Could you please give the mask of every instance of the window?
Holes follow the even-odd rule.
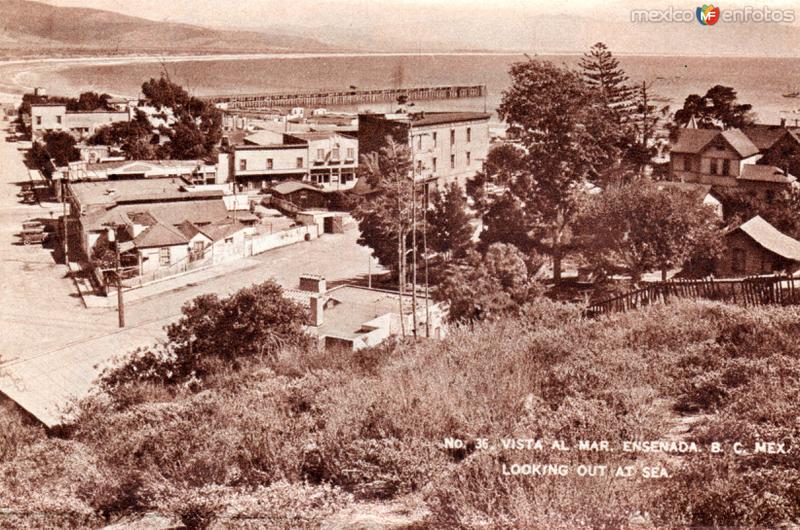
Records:
[[[60,115],[56,116],[56,120],[58,124],[61,124],[62,122],[62,117],[63,116]]]
[[[432,138],[434,147],[437,147],[438,145],[438,141],[437,132],[433,132],[432,134]]]
[[[272,170],[274,167],[274,163],[272,158],[268,158],[266,161],[266,165],[267,169]]]
[[[435,158],[432,158],[432,171],[435,173],[437,170],[437,158],[433,157]]]
[[[471,142],[471,129],[469,126],[466,130],[466,140],[468,143]]]
[[[317,160],[324,160],[325,156],[324,155],[324,149],[317,149]]]
[[[41,125],[42,123],[42,117],[40,116],[36,116],[36,123],[37,125]]]
[[[691,160],[689,156],[684,155],[683,160],[683,170],[686,171],[691,171]]]
[[[302,169],[304,166],[304,161],[303,157],[297,157],[296,162],[296,166],[298,169]]]
[[[354,160],[355,156],[355,149],[353,148],[347,148],[347,159],[350,160]]]
[[[417,173],[421,173],[423,169],[423,162],[420,160],[418,160],[416,166],[417,164]]]
[[[722,170],[722,174],[726,176],[730,175],[730,159],[723,159]]]
[[[719,160],[715,158],[711,158],[713,159],[710,159],[710,174],[714,175],[718,175],[720,170],[719,165]]]
[[[732,259],[731,268],[733,273],[743,273],[745,270],[745,251],[739,248],[735,248],[732,250],[731,259]]]
[[[471,154],[470,152],[466,152],[466,162],[467,166],[470,166],[471,162]]]
[[[419,135],[417,138],[417,146],[418,150],[422,151],[422,135]]]
[[[332,159],[335,160],[339,160],[340,158],[340,152],[339,148],[334,148],[332,151]]]
[[[455,169],[456,159],[455,153],[450,156],[450,165],[451,169]]]
[[[239,169],[242,171],[247,170],[247,160],[242,159],[242,160],[239,161]]]
[[[456,132],[456,130],[455,129],[451,129],[450,134],[450,142],[451,146],[455,144]]]
[[[159,247],[159,266],[170,266],[170,247]]]

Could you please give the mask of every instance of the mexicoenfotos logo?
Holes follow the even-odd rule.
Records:
[[[696,18],[701,25],[708,26],[716,24],[719,19],[720,11],[719,7],[715,7],[712,5],[707,5],[705,4],[701,7],[696,7]]]
[[[765,23],[792,24],[798,19],[793,9],[770,8],[769,6],[747,6],[736,8],[726,8],[724,11],[712,4],[705,4],[695,10],[676,8],[672,5],[662,9],[631,9],[631,22],[636,23],[692,23],[696,20],[701,26],[711,26],[721,22],[725,24]]]

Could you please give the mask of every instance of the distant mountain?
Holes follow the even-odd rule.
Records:
[[[153,21],[97,9],[62,7],[27,0],[0,0],[0,50],[28,54],[57,51],[62,52],[134,53],[138,52],[179,53],[311,51],[331,51],[331,46],[311,38],[274,32],[223,30],[185,24]]]

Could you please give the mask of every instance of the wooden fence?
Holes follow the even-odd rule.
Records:
[[[608,313],[634,310],[658,302],[668,303],[671,298],[702,299],[715,300],[747,306],[772,305],[800,305],[800,278],[788,276],[758,276],[741,279],[715,279],[711,278],[694,280],[672,280],[664,282],[658,282],[591,304],[584,313],[588,316],[593,317]]]

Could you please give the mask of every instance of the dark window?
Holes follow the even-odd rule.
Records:
[[[456,130],[455,129],[451,129],[450,134],[450,142],[451,146],[455,144],[456,132]]]
[[[469,126],[466,130],[466,140],[468,143],[471,142],[471,129]]]
[[[745,270],[745,251],[739,248],[735,248],[732,250],[731,259],[732,259],[731,266],[732,272],[737,273],[743,273]]]
[[[722,168],[722,174],[726,176],[730,175],[730,160],[728,159],[723,159]]]
[[[470,152],[466,152],[466,163],[468,167],[471,165],[471,154]]]
[[[710,159],[710,174],[714,175],[718,175],[719,173],[719,160],[715,158],[711,158],[713,159]]]
[[[37,116],[36,119],[36,123],[37,125],[41,125],[42,123],[42,118],[41,116]]]
[[[435,173],[437,170],[437,158],[433,157],[435,158],[432,158],[432,171]]]
[[[296,160],[296,167],[299,168],[303,168],[304,166],[304,160],[302,157],[298,157]]]
[[[159,262],[160,266],[170,266],[170,247],[161,247],[159,250]]]
[[[268,158],[266,162],[267,169],[271,170],[274,166],[273,165],[273,160],[272,158]]]
[[[456,158],[455,154],[454,154],[450,156],[450,165],[451,169],[455,169],[456,162]]]
[[[684,155],[683,158],[683,170],[686,171],[691,171],[691,158],[688,156]]]
[[[243,171],[246,170],[247,170],[247,161],[245,160],[240,160],[239,167],[239,169]]]

